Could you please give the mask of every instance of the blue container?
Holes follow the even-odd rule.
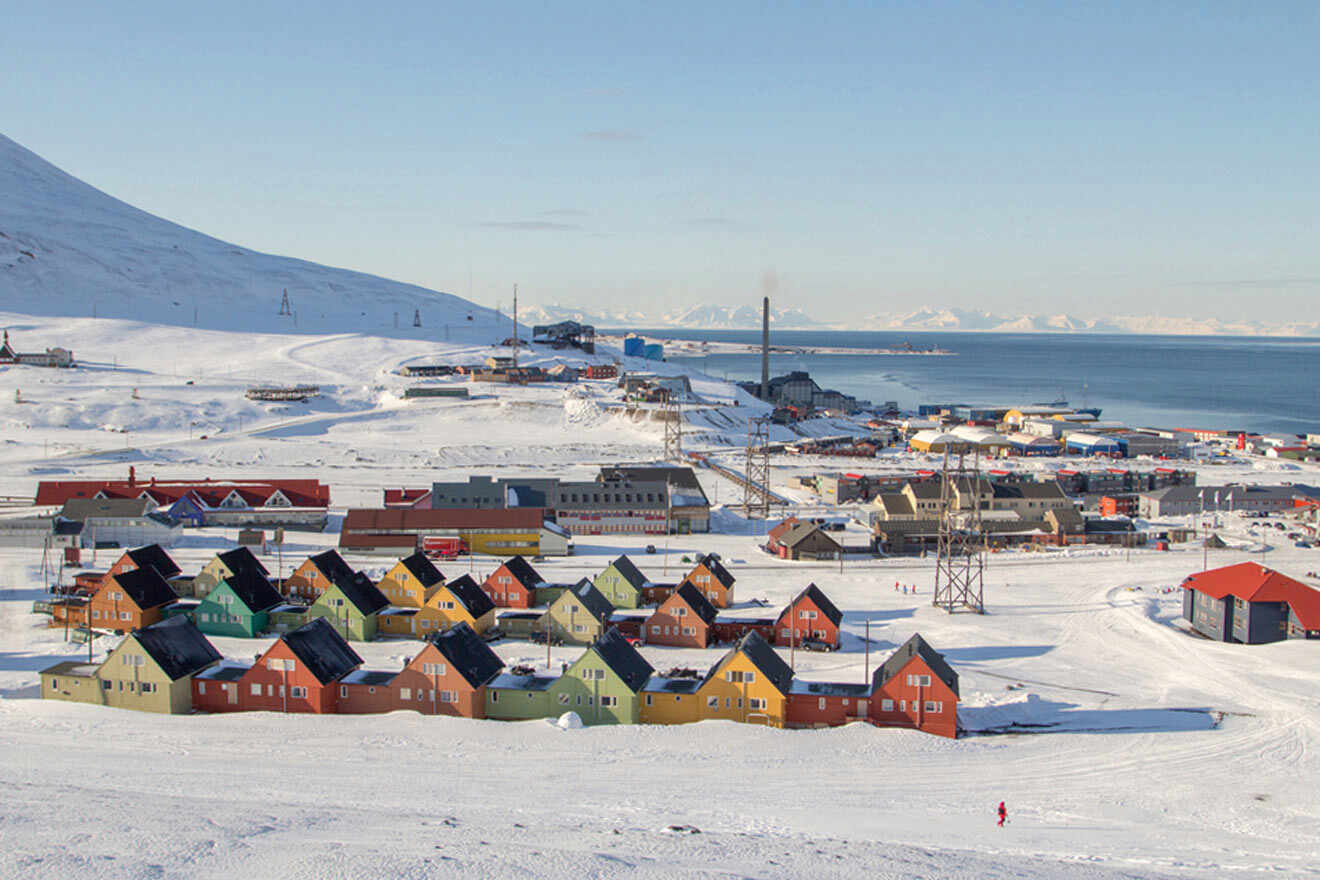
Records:
[[[633,335],[625,337],[623,349],[625,356],[640,357],[644,357],[645,343],[643,337]]]
[[[650,343],[644,345],[643,356],[647,359],[656,360],[658,361],[663,360],[663,345],[659,343]]]

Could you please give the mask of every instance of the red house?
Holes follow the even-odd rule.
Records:
[[[240,710],[323,714],[336,712],[340,681],[362,665],[362,660],[326,619],[317,618],[280,637],[239,680],[238,705]]]
[[[717,609],[691,582],[686,581],[646,619],[641,630],[644,643],[680,647],[706,648],[712,640]]]
[[[797,595],[782,611],[776,621],[774,643],[781,646],[796,644],[800,646],[809,641],[824,643],[836,651],[840,645],[840,626],[843,614],[813,582]]]
[[[873,673],[870,712],[871,720],[878,726],[907,727],[954,739],[957,735],[957,704],[959,699],[958,676],[939,653],[929,646],[919,634],[915,634]]]
[[[796,728],[814,728],[844,725],[856,721],[869,721],[872,685],[864,683],[844,683],[811,681],[795,678],[788,699],[786,710],[786,726]]]
[[[516,555],[500,565],[482,584],[482,590],[497,607],[520,608],[524,609],[532,607],[536,604],[536,587],[546,582],[521,555]]]
[[[445,715],[472,718],[485,718],[486,685],[500,672],[504,664],[475,630],[465,623],[457,623],[442,632],[429,634],[422,650],[394,677],[389,687],[395,702],[389,709],[411,709],[426,715]],[[359,673],[351,673],[346,682]]]

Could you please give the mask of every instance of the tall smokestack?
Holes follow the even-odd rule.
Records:
[[[761,374],[761,387],[760,396],[762,400],[768,399],[769,389],[768,390],[769,376],[768,358],[769,336],[769,297],[765,296],[763,300],[763,312]]]

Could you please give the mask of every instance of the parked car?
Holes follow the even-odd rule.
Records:
[[[835,650],[835,645],[822,640],[812,639],[802,641],[802,648],[809,651],[826,652],[830,652]]]
[[[643,644],[641,638],[634,636],[626,636],[626,640],[629,644],[635,646],[639,646]]]
[[[656,546],[652,544],[647,544],[644,551],[648,554],[656,554],[657,550]]]
[[[549,640],[550,645],[555,646],[561,646],[563,643],[562,638],[548,634],[544,632],[532,632],[530,635],[530,641],[539,644],[545,644]]]
[[[487,642],[493,642],[501,640],[504,636],[504,633],[497,628],[499,627],[492,627],[481,634],[482,638]]]

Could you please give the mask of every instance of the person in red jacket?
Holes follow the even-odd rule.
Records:
[[[1001,801],[998,806],[997,812],[998,814],[998,827],[1003,827],[1006,821],[1007,813],[1005,802]]]

